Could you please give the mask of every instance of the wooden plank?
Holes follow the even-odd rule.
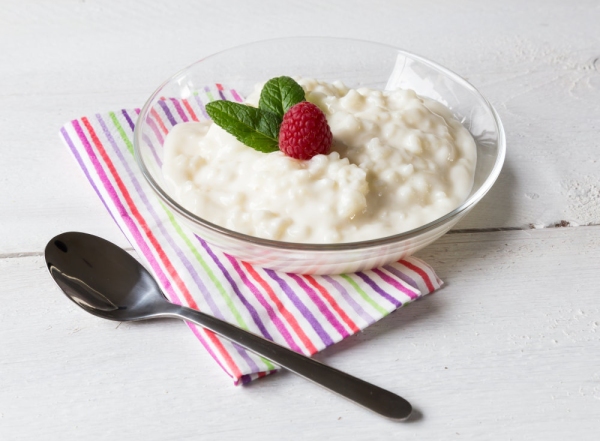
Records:
[[[600,81],[597,25],[600,20],[600,12],[594,2],[562,3],[504,1],[500,7],[497,3],[426,3],[377,1],[366,3],[329,2],[326,7],[314,1],[264,2],[261,8],[246,2],[182,2],[177,10],[165,2],[141,9],[130,0],[103,6],[96,2],[54,1],[51,7],[40,2],[6,1],[0,19],[0,48],[5,62],[0,64],[0,130],[2,134],[0,176],[3,190],[0,194],[0,254],[39,251],[48,238],[64,230],[77,229],[98,233],[124,243],[87,186],[56,134],[61,124],[77,116],[129,106],[140,106],[159,83],[176,70],[208,54],[249,41],[288,35],[345,35],[397,45],[435,60],[473,81],[498,109],[506,126],[509,150],[506,166],[493,190],[458,228],[525,227],[531,224],[545,226],[564,220],[580,224],[598,223],[600,218],[600,163],[597,159],[600,112]]]
[[[87,439],[248,439],[397,439],[582,439],[594,439],[600,428],[600,330],[598,274],[600,258],[600,226],[470,234],[449,234],[419,254],[434,266],[447,285],[441,291],[395,313],[360,334],[318,355],[321,360],[399,393],[413,402],[422,417],[405,424],[389,422],[285,372],[244,387],[234,388],[185,327],[175,320],[121,325],[91,317],[64,298],[47,273],[40,255],[0,260],[0,423],[0,439],[64,439],[66,434]]]

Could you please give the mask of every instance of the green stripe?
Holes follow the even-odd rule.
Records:
[[[167,215],[172,226],[185,243],[196,259],[198,261],[225,301],[227,305],[233,314],[239,326],[247,330],[248,328],[241,315],[234,304],[219,280],[187,236],[185,234],[180,225],[178,224],[173,215],[162,202],[159,203]]]
[[[215,99],[211,92],[210,91],[206,91],[207,96],[211,102],[214,101],[215,101]]]
[[[347,275],[343,274],[340,276],[349,283],[359,294],[364,300],[381,314],[385,316],[390,313],[379,305],[363,291],[355,281]]]
[[[111,120],[115,126],[121,138],[124,142],[127,148],[131,155],[135,155],[134,154],[133,146],[122,127],[118,121],[116,114],[113,112],[109,112],[109,115]]]
[[[184,242],[200,264],[205,272],[213,283],[225,301],[228,307],[233,314],[237,322],[239,327],[247,330],[249,329],[235,305],[219,280],[198,251],[196,247],[192,243],[175,219],[172,213],[159,201],[161,206],[167,215],[172,226]],[[261,357],[261,359],[269,370],[274,370],[275,366],[269,361]]]
[[[242,317],[224,288],[210,268],[178,224],[170,211],[165,207],[163,203],[159,201],[161,206],[167,215],[170,222],[178,234],[184,241],[190,250],[194,255],[218,290],[221,295],[224,299],[227,305],[233,314],[239,326],[247,330],[248,328]],[[115,114],[111,111],[110,116],[113,123],[119,132],[123,140],[127,145],[130,152],[133,156],[133,150],[131,144],[122,127],[118,121]]]
[[[230,298],[222,285],[218,279],[186,235],[174,218],[171,212],[159,201],[158,201],[161,206],[167,215],[170,222],[178,234],[183,240],[196,258],[225,301],[231,312],[232,312],[239,327],[247,330],[248,328],[241,315]],[[130,153],[134,154],[131,142],[119,122],[114,112],[110,112],[109,115],[113,123],[127,147]],[[268,370],[274,370],[276,368],[270,361],[260,357]]]

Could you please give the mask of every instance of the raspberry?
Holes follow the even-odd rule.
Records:
[[[332,144],[332,134],[324,114],[316,105],[307,101],[303,101],[291,107],[285,114],[279,132],[279,149],[292,158],[307,160],[318,154],[327,154]]]

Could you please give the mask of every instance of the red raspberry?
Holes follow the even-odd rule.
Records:
[[[307,160],[318,154],[327,154],[332,144],[332,134],[324,114],[316,105],[307,101],[303,101],[291,107],[285,114],[279,132],[279,149],[292,158]]]

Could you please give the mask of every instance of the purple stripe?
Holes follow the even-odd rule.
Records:
[[[234,376],[221,362],[218,355],[215,354],[205,339],[201,334],[203,332],[211,332],[205,330],[194,324],[190,322],[185,322],[192,331],[196,337],[201,343],[207,351],[212,358],[214,359],[224,372],[228,374],[231,378],[235,378]]]
[[[134,188],[142,201],[145,207],[152,217],[156,226],[165,238],[193,279],[203,296],[212,313],[222,320],[224,317],[213,300],[208,290],[196,273],[191,263],[171,239],[163,225],[159,217],[151,205],[129,165],[127,160],[123,155],[101,115],[97,113],[96,117],[103,131],[103,132],[126,171],[127,176],[129,176]]]
[[[132,132],[134,131],[135,126],[132,120],[125,109],[124,108],[121,112],[125,118]]]
[[[146,208],[151,214],[156,224],[159,228],[162,234],[168,237],[161,222],[159,220],[149,203],[148,199],[142,190],[135,176],[111,134],[106,124],[102,118],[98,113],[96,117],[105,135],[121,163],[123,164],[127,174],[130,178],[133,185],[136,191],[140,197]],[[172,246],[172,242],[168,244]],[[141,239],[145,243],[146,242]]]
[[[181,302],[172,286],[170,282],[158,264],[134,223],[127,213],[111,183],[107,177],[80,126],[78,121],[73,121],[73,126],[79,137],[89,157],[92,162],[101,181],[107,191],[120,214],[123,221],[128,227],[134,239],[139,247],[138,249],[144,256],[154,272],[164,290],[172,301],[177,304],[181,304]],[[217,354],[215,354],[211,348],[192,323],[187,323],[191,328],[198,339],[205,348],[209,354],[228,375],[232,376],[228,369],[222,364]],[[80,164],[86,174],[88,170],[81,164]],[[122,230],[121,226],[117,223]]]
[[[218,92],[222,100],[227,100],[227,99],[224,94],[221,90],[218,90]]]
[[[336,280],[332,277],[328,276],[321,276],[323,280],[325,280],[331,284],[342,296],[347,303],[352,307],[356,314],[360,316],[367,324],[367,326],[377,321],[361,307],[341,284]]]
[[[274,340],[266,328],[255,308],[251,305],[242,293],[230,274],[206,242],[197,236],[196,237],[202,246],[207,252],[225,277],[233,290],[250,313],[251,316],[254,322],[259,329],[263,336],[270,340]]]
[[[167,117],[172,126],[176,125],[177,123],[172,114],[170,110],[164,100],[160,99],[158,101],[159,106],[160,106]]]
[[[205,105],[204,104],[200,98],[199,95],[195,94],[194,97],[197,103],[198,104],[203,115],[206,119],[211,120],[210,116],[208,114],[205,109]]]
[[[169,294],[171,301],[177,304],[181,304],[180,300],[176,294],[170,282],[167,278],[155,259],[146,243],[143,239],[138,229],[120,200],[112,184],[106,174],[92,148],[78,121],[74,120],[72,124],[86,152],[92,163],[101,182],[105,188],[125,224],[128,228],[135,241],[139,246],[139,250],[146,258],[166,292]]]
[[[386,292],[364,273],[359,272],[355,274],[364,281],[376,292],[391,303],[397,308],[403,305],[401,302]]]
[[[128,163],[111,134],[106,124],[99,113],[96,117],[105,135],[113,149],[116,155],[122,164],[136,192],[142,201],[146,209],[151,216],[157,228],[186,269],[198,287],[211,310],[217,317],[223,319],[224,317],[221,313],[211,297],[209,292],[201,280],[190,262],[180,248],[176,245],[171,237],[166,230],[164,224],[154,210],[136,178]],[[248,355],[246,351],[236,346],[236,348],[240,354],[245,360],[250,368],[254,370],[260,370],[255,363]]]
[[[397,280],[394,279],[379,269],[376,268],[371,271],[376,274],[383,280],[398,290],[405,294],[413,300],[417,299],[420,296],[410,289],[405,286]]]
[[[279,332],[283,337],[290,348],[297,352],[302,352],[302,350],[295,341],[287,328],[280,318],[254,284],[249,279],[240,266],[236,259],[229,255],[225,254],[225,256],[234,268],[244,283],[247,288],[249,288],[256,298],[265,309]]]
[[[251,382],[255,379],[260,378],[257,374],[246,374],[241,377],[240,380],[243,386]],[[265,376],[274,374],[280,371],[276,370],[272,370],[270,371],[264,371]]]
[[[101,182],[109,195],[125,224],[139,247],[138,250],[144,255],[154,272],[164,290],[169,296],[172,301],[177,304],[182,304],[179,299],[170,282],[158,264],[133,221],[129,216],[126,209],[122,204],[114,188],[103,169],[78,121],[74,120],[72,124],[86,152],[92,163]],[[194,333],[209,353],[213,359],[215,359],[222,369],[231,376],[229,370],[224,367],[217,356],[208,345],[200,334],[196,331]],[[86,174],[88,170],[81,164],[80,164]]]
[[[289,277],[296,281],[297,284],[307,293],[309,297],[317,307],[322,314],[340,335],[344,338],[348,336],[349,334],[342,324],[336,318],[323,302],[313,289],[309,286],[306,283],[302,278],[295,274],[288,274]]]
[[[242,384],[242,385],[246,385],[253,381],[253,376],[248,374],[241,376],[240,380]]]
[[[159,168],[162,168],[162,162],[158,155],[155,147],[149,137],[143,132],[142,137],[143,141],[148,145],[153,155],[155,161]],[[131,130],[131,134],[133,135],[134,127],[132,120],[125,109],[123,109],[122,112],[129,125]]]
[[[75,147],[66,130],[64,126],[60,129],[60,133],[70,149],[80,167],[84,173],[89,182],[107,210],[115,222],[117,222],[113,214],[109,208],[94,182],[91,177],[87,169],[84,164],[82,159]]]
[[[160,146],[164,144],[164,139],[158,128],[156,124],[150,115],[149,114],[146,118],[146,122],[150,127],[154,133],[159,142]]]
[[[237,93],[234,89],[230,89],[230,91],[234,99],[239,102],[242,102],[243,100]]]
[[[308,309],[299,299],[291,288],[274,270],[264,269],[265,273],[278,284],[286,295],[292,302],[298,311],[302,314],[326,346],[330,346],[333,342],[331,338],[324,330],[320,324]]]
[[[180,104],[178,100],[174,98],[170,98],[170,100],[173,104],[179,115],[184,122],[188,122],[189,120],[183,109]]]
[[[128,228],[139,247],[138,251],[145,256],[162,286],[164,290],[169,296],[172,301],[177,304],[182,304],[179,299],[170,282],[158,264],[141,235],[135,224],[129,216],[114,188],[103,169],[80,125],[78,121],[74,120],[72,124],[82,143],[95,169],[97,174],[120,214],[123,221]],[[216,355],[207,344],[197,331],[194,333],[209,353],[217,362],[225,372],[232,376],[232,374],[221,363]]]
[[[136,242],[142,246],[144,254],[148,253],[151,255],[148,248],[143,246],[145,244],[137,228],[119,199],[117,194],[109,179],[103,169],[79,123],[79,121],[75,120],[71,122],[74,129],[83,145],[86,152],[92,163],[101,182],[105,188],[114,204],[120,216],[128,227]]]
[[[386,265],[382,267],[391,273],[398,278],[402,280],[411,286],[418,290],[419,290],[419,288],[417,282],[406,274],[401,271],[397,268],[392,265]]]
[[[147,143],[153,155],[153,157],[159,167],[162,168],[162,162],[158,156],[156,149],[150,139],[146,134],[143,134],[142,137],[143,141]]]

